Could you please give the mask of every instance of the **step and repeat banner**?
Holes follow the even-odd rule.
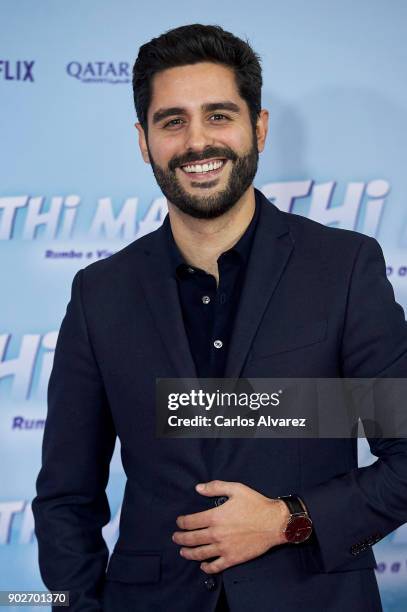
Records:
[[[0,589],[43,589],[37,563],[37,546],[30,503],[35,494],[35,480],[40,467],[41,444],[46,415],[46,392],[58,331],[69,298],[72,278],[77,270],[116,251],[162,224],[167,205],[138,149],[130,74],[139,46],[167,29],[189,23],[217,24],[248,40],[261,57],[264,75],[263,106],[270,110],[270,129],[267,147],[261,158],[255,184],[278,207],[337,227],[355,230],[378,238],[385,255],[388,275],[400,303],[407,308],[407,236],[406,215],[407,119],[406,42],[407,4],[401,0],[326,1],[322,0],[253,0],[250,5],[231,1],[198,3],[155,1],[148,3],[123,0],[72,2],[0,0],[0,424]],[[407,526],[403,526],[373,547],[378,565],[376,572],[386,612],[404,612],[407,608]],[[117,447],[108,487],[112,518],[103,533],[111,550],[117,538],[124,479]],[[366,465],[375,460],[366,441],[359,441],[359,464]]]

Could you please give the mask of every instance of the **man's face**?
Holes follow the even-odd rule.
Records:
[[[234,74],[230,68],[209,62],[167,69],[155,75],[152,84],[152,95],[148,115],[148,134],[147,138],[139,123],[140,146],[144,159],[150,162],[156,179],[167,200],[185,213],[196,218],[216,218],[232,208],[252,183],[257,170],[259,150],[263,149],[265,136],[263,123],[268,120],[263,116],[259,122],[260,130],[254,130],[251,122],[247,103],[240,96],[236,86]]]

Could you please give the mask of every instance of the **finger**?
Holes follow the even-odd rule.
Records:
[[[211,562],[205,562],[201,563],[200,568],[203,571],[208,574],[218,573],[228,568],[229,566],[225,558],[223,557],[219,557]]]
[[[209,529],[198,529],[198,530],[182,532],[175,532],[172,537],[173,541],[180,545],[189,546],[195,546],[205,544],[209,544],[213,543],[213,537],[211,537]]]
[[[212,509],[203,511],[188,515],[177,516],[176,522],[177,526],[182,529],[189,529],[187,530],[205,528],[210,526],[213,515],[215,509]]]
[[[201,546],[193,548],[181,548],[180,551],[181,556],[187,559],[192,560],[203,561],[201,560],[209,559],[214,557],[218,557],[220,553],[219,554],[218,546],[214,544],[210,544],[212,545]]]

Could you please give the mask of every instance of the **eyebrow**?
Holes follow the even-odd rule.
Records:
[[[207,103],[202,105],[201,108],[204,112],[209,112],[217,110],[227,110],[236,113],[240,113],[240,107],[235,103],[231,101],[219,101],[221,102]],[[170,116],[186,113],[186,109],[182,107],[169,107],[167,108],[160,108],[154,113],[152,119],[154,125],[166,118]]]

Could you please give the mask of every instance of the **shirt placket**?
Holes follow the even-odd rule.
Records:
[[[219,267],[219,283],[216,292],[214,311],[214,317],[211,340],[211,345],[212,349],[211,354],[211,368],[214,377],[223,377],[227,352],[229,348],[229,336],[227,333],[229,323],[228,319],[230,312],[230,306],[229,302],[233,284],[233,263],[227,255],[223,254],[219,259],[218,263]]]

